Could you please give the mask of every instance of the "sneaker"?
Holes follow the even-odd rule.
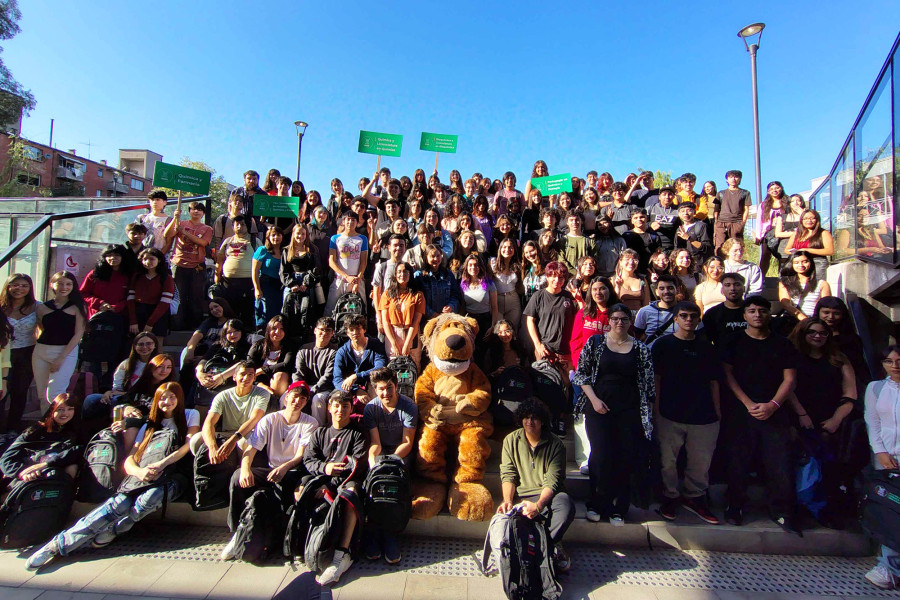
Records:
[[[589,465],[586,463],[579,467],[579,471],[581,475],[588,476],[589,474]]]
[[[720,524],[720,520],[713,514],[709,508],[708,503],[705,497],[700,496],[693,498],[683,498],[682,501],[684,508],[693,513],[708,524],[715,525]]]
[[[347,571],[353,562],[349,553],[341,550],[335,550],[334,556],[332,562],[316,580],[320,585],[327,586],[338,583],[341,575]]]
[[[384,555],[385,561],[389,564],[398,564],[402,558],[399,544],[396,536],[385,534],[383,546],[384,548]]]
[[[561,543],[555,545],[553,558],[556,569],[559,573],[564,573],[569,571],[571,567],[571,560],[569,556],[565,551]]]
[[[612,514],[609,519],[610,524],[617,527],[621,527],[625,525],[625,519],[623,515],[617,514]]]
[[[382,555],[382,550],[381,545],[379,542],[379,536],[377,532],[368,532],[364,534],[363,549],[364,555],[369,561],[374,561],[380,559]]]
[[[554,433],[561,438],[565,437],[567,429],[565,422],[561,418],[556,424]]]
[[[790,516],[772,516],[772,521],[781,527],[785,532],[798,535],[799,537],[803,537],[802,529],[800,527],[796,519]]]
[[[668,521],[674,521],[676,517],[676,513],[679,503],[677,498],[665,498],[657,511],[661,517]]]
[[[29,557],[26,563],[26,569],[30,571],[36,571],[52,562],[59,554],[59,550],[55,539],[53,539]]]
[[[117,536],[114,532],[112,527],[94,536],[96,537],[91,541],[91,546],[96,549],[104,548],[113,542]]]
[[[586,519],[590,522],[600,522],[601,518],[600,514],[592,509],[588,508],[586,512]]]
[[[730,506],[726,508],[725,514],[725,518],[728,523],[732,525],[738,526],[742,526],[744,521],[742,509],[738,507],[732,507]]]
[[[237,533],[235,533],[223,549],[220,555],[220,559],[224,561],[232,560],[235,558],[236,550],[238,539]]]
[[[897,584],[897,580],[893,575],[884,565],[878,564],[868,572],[864,576],[867,581],[879,588],[885,590],[892,590],[896,588]]]

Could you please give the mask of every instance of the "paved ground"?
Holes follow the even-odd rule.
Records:
[[[334,590],[320,589],[310,572],[274,561],[263,567],[217,560],[217,556],[228,535],[224,528],[158,526],[140,528],[104,550],[89,550],[59,561],[36,575],[24,570],[24,558],[11,551],[0,552],[0,600],[110,600],[130,598],[316,599],[363,600],[439,598],[443,600],[503,599],[499,578],[482,576],[476,564],[481,545],[475,540],[415,538],[404,543],[404,561],[398,566],[365,562],[355,564]],[[601,546],[568,545],[575,566],[572,573],[563,577],[564,598],[643,600],[821,598],[851,598],[900,597],[900,593],[881,592],[862,581],[862,576],[873,563],[872,559],[858,558],[771,556],[671,550],[612,550]]]

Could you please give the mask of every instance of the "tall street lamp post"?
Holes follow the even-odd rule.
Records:
[[[302,121],[294,121],[298,137],[298,148],[297,167],[297,171],[295,180],[299,180],[300,168],[301,155],[302,147],[302,139],[308,124]]]
[[[751,58],[751,74],[754,138],[756,181],[756,198],[758,203],[762,201],[759,130],[757,78],[757,66],[756,57],[760,42],[762,32],[765,27],[765,23],[755,23],[742,28],[737,35],[743,40]]]

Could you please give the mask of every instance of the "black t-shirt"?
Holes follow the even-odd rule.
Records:
[[[709,341],[701,337],[696,337],[692,340],[682,340],[672,334],[664,336],[654,343],[651,349],[656,373],[660,375],[660,414],[667,419],[683,424],[702,425],[716,422],[718,418],[716,414],[709,383],[722,378],[721,364],[715,351]]]
[[[709,309],[704,313],[702,321],[707,337],[712,343],[718,347],[726,345],[728,341],[735,333],[739,333],[746,329],[747,324],[743,316],[743,308],[732,309],[721,303]]]
[[[774,397],[783,381],[783,370],[788,369],[796,369],[799,355],[795,348],[786,338],[771,332],[768,337],[762,340],[753,338],[744,333],[735,336],[722,352],[723,362],[732,366],[734,376],[743,392],[753,401],[762,403],[770,401]]]
[[[800,355],[798,363],[797,385],[794,392],[816,427],[822,422],[832,417],[837,409],[842,404],[843,390],[843,376],[841,367],[832,365],[826,357],[817,359],[804,355]]]
[[[749,191],[739,188],[735,190],[726,189],[718,193],[717,197],[714,201],[714,205],[718,213],[718,220],[724,223],[731,223],[741,221],[743,216],[744,208],[752,203]]]
[[[558,354],[569,354],[569,341],[571,337],[575,314],[577,310],[574,298],[568,291],[564,290],[557,294],[553,294],[545,289],[541,289],[532,296],[524,312],[525,316],[530,316],[535,319],[540,341],[550,350]]]

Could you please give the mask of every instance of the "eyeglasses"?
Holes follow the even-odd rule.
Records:
[[[696,313],[679,313],[677,316],[678,318],[688,320],[694,320],[699,319],[699,315]]]
[[[609,323],[626,323],[630,322],[631,319],[628,317],[613,317],[609,318]]]
[[[810,330],[806,332],[806,337],[819,337],[826,338],[830,335],[827,331]]]
[[[900,360],[894,360],[887,358],[886,358],[882,360],[882,364],[895,367],[900,367]]]

